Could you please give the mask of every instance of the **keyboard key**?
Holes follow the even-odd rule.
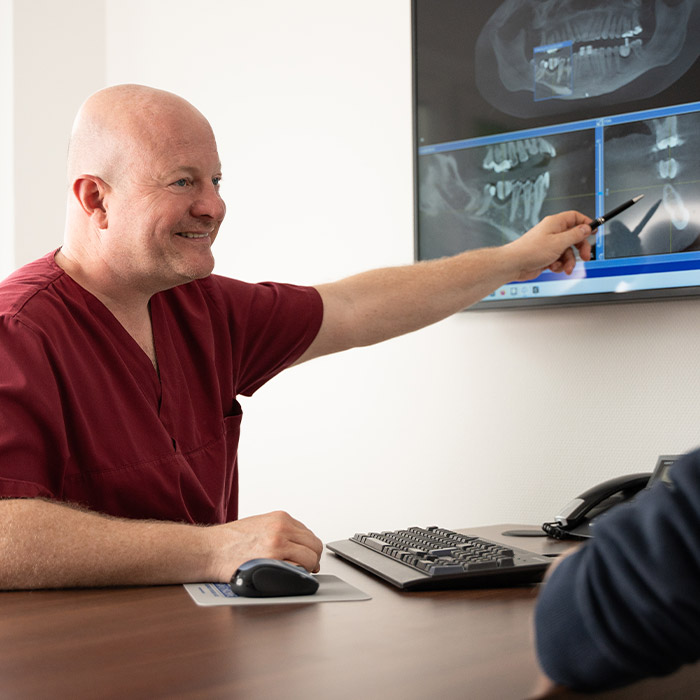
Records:
[[[496,568],[495,562],[489,561],[475,561],[473,562],[469,562],[465,564],[465,570],[470,571],[490,569]]]
[[[367,536],[361,543],[374,550],[379,552],[383,552],[384,548],[387,547],[386,542],[371,536]]]
[[[432,567],[429,571],[431,575],[435,575],[458,574],[463,573],[465,569],[464,569],[463,565],[444,565],[437,565]]]
[[[434,556],[438,556],[450,555],[454,552],[455,548],[450,546],[449,548],[437,549],[432,549],[429,553]]]

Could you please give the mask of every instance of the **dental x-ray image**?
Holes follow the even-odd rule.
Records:
[[[695,0],[506,0],[496,10],[484,26],[476,42],[475,55],[476,82],[481,95],[498,110],[521,118],[556,114],[571,111],[571,101],[586,101],[589,107],[595,100],[600,104],[644,99],[657,94],[678,80],[691,66],[699,56],[700,3]]]
[[[514,240],[546,216],[574,205],[584,211],[595,211],[595,157],[593,131],[586,130],[540,137],[524,138],[424,156],[419,159],[419,224],[421,232],[419,258],[431,258],[455,254],[464,250],[503,244]]]
[[[614,206],[636,194],[645,194],[645,200],[605,225],[604,254],[605,259],[666,254],[700,250],[700,135],[700,113],[690,113],[609,126],[605,128],[604,153],[604,176],[608,205]]]

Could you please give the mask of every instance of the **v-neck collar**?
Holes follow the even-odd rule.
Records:
[[[77,288],[93,315],[98,318],[116,346],[122,359],[127,363],[131,372],[135,377],[142,392],[153,403],[156,410],[160,413],[162,401],[162,390],[163,364],[159,349],[158,333],[156,329],[157,324],[154,320],[154,307],[159,306],[152,301],[159,295],[155,295],[151,300],[151,322],[153,330],[154,344],[159,370],[156,370],[150,358],[137,342],[128,332],[106,305],[93,294],[79,284],[54,262],[55,265],[60,269],[67,283]]]

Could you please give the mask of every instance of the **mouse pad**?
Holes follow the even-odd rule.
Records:
[[[352,601],[370,600],[370,596],[332,574],[317,574],[316,578],[319,583],[319,590],[313,595],[254,598],[235,595],[228,584],[214,583],[198,583],[184,584],[184,588],[196,603],[201,606],[242,605],[246,606],[253,605],[288,604]]]

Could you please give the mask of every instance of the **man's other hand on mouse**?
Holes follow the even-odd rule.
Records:
[[[323,543],[304,525],[282,510],[275,512],[243,518],[235,522],[209,528],[212,546],[214,580],[227,583],[242,563],[253,558],[279,559],[300,566],[313,573],[318,573]]]

